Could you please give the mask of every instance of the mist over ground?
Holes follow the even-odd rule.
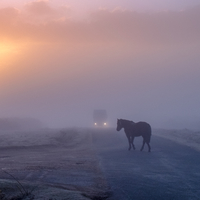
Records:
[[[162,128],[200,128],[200,96],[199,89],[200,81],[199,77],[200,73],[200,26],[199,22],[200,14],[200,5],[180,11],[145,12],[141,13],[118,8],[113,10],[105,9],[94,10],[87,19],[78,21],[67,17],[65,13],[43,9],[38,10],[42,4],[29,4],[20,10],[13,7],[0,8],[0,21],[2,26],[0,34],[1,53],[0,68],[0,92],[1,96],[0,107],[0,118],[18,117],[23,118],[29,117],[39,119],[49,127],[65,127],[70,126],[85,127],[94,125],[92,115],[94,109],[106,109],[108,114],[108,123],[115,128],[117,118],[130,119],[134,121],[148,121],[153,127]],[[50,1],[43,1],[43,5],[51,9]]]

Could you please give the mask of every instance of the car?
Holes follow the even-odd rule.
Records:
[[[102,109],[97,109],[99,110],[94,110],[93,113],[94,126],[97,127],[107,127],[108,123],[107,122],[107,114],[106,110]]]

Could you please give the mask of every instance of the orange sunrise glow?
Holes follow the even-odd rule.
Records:
[[[134,115],[137,119],[146,118],[156,123],[160,120],[166,120],[176,115],[177,118],[185,118],[200,115],[199,107],[200,97],[197,87],[199,83],[200,65],[200,26],[198,20],[200,16],[200,7],[194,3],[183,3],[177,0],[176,6],[168,1],[155,1],[156,3],[136,1],[111,1],[86,1],[84,5],[79,1],[58,1],[40,0],[20,1],[8,0],[0,3],[0,21],[1,25],[0,38],[0,58],[1,82],[0,86],[1,96],[0,108],[2,117],[33,117],[43,120],[48,124],[55,126],[75,125],[79,122],[83,126],[89,123],[90,114],[94,108],[105,108],[110,112],[113,119],[118,115],[119,110],[123,111],[121,115],[128,118]]]
[[[3,68],[3,65],[6,65],[10,63],[13,63],[19,55],[21,53],[21,49],[19,45],[17,44],[10,43],[6,43],[0,42],[0,62]]]

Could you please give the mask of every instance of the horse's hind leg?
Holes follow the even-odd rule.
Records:
[[[148,152],[151,152],[151,148],[149,143],[147,143],[149,149]]]

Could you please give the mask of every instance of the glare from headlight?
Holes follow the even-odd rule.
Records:
[[[108,123],[104,123],[104,126],[108,125],[106,124]]]
[[[98,123],[94,123],[95,127],[97,124]]]

